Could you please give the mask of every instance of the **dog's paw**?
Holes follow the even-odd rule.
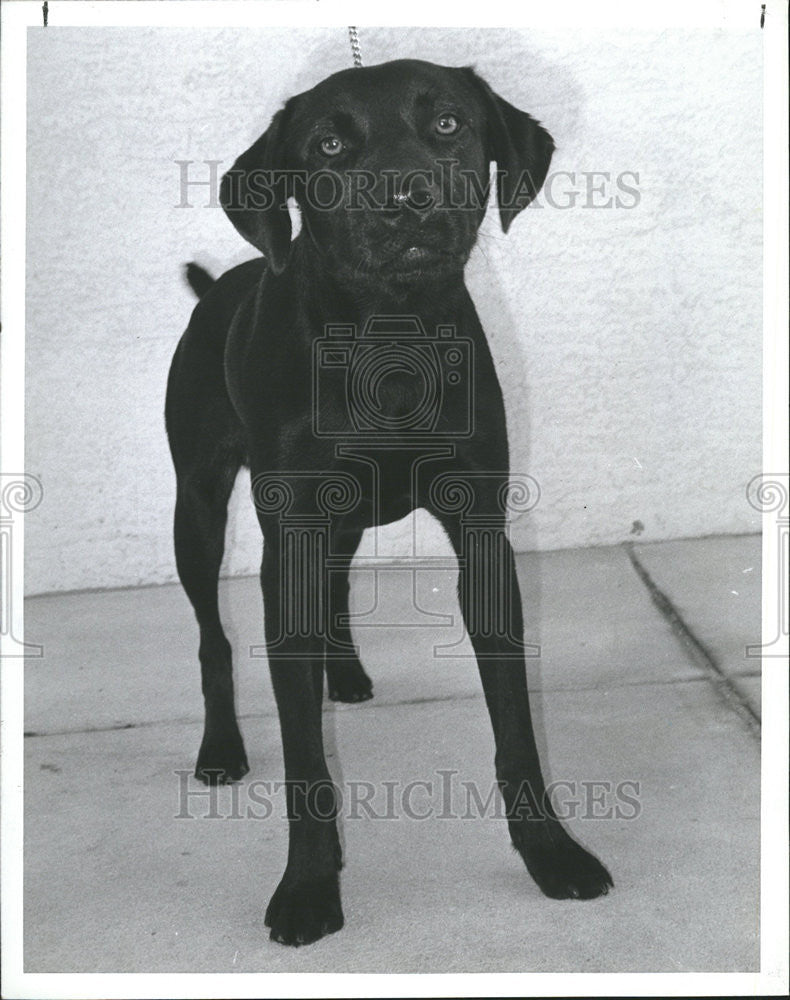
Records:
[[[194,777],[208,785],[219,785],[239,780],[248,773],[249,768],[245,750],[241,735],[237,732],[221,736],[221,737],[205,734],[198,754]]]
[[[289,884],[284,878],[276,890],[268,906],[265,918],[265,925],[270,928],[270,937],[273,941],[292,946],[309,944],[341,929],[344,923],[337,875],[333,875],[326,878],[305,883]]]
[[[373,697],[373,689],[372,682],[358,661],[352,660],[341,660],[334,662],[328,662],[326,667],[328,695],[330,700],[348,703],[354,703],[368,700]]]
[[[605,866],[568,835],[559,823],[552,823],[549,836],[533,840],[517,836],[513,837],[514,845],[521,855],[531,876],[545,895],[554,899],[592,899],[607,894],[614,885],[612,877]]]

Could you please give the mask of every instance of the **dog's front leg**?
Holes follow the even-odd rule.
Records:
[[[322,706],[324,641],[323,616],[326,608],[325,575],[322,566],[296,543],[283,545],[275,532],[266,538],[261,578],[264,601],[266,639],[271,673],[280,721],[284,755],[289,833],[289,849],[286,870],[268,906],[265,920],[273,940],[290,945],[307,944],[343,927],[338,872],[342,862],[336,823],[336,798],[325,760],[322,736]],[[316,590],[316,580],[324,581]]]
[[[354,553],[362,536],[362,530],[335,532],[333,538],[333,568],[329,576],[329,619],[330,641],[327,648],[326,667],[328,695],[331,700],[352,703],[371,699],[373,692],[372,683],[359,660],[358,652],[353,642],[349,621],[349,571]]]
[[[489,505],[481,495],[475,501],[476,520],[470,521],[437,512],[448,533],[459,560],[459,596],[463,617],[476,655],[486,701],[494,730],[496,775],[505,804],[511,839],[541,890],[551,898],[593,898],[606,893],[613,882],[606,868],[570,836],[557,818],[546,790],[531,719],[523,643],[523,614],[513,552],[506,531],[504,518],[497,515],[493,500]],[[489,519],[484,515],[487,507],[492,515]]]

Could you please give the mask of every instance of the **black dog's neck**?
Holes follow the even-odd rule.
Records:
[[[417,316],[426,327],[450,322],[459,316],[468,297],[462,268],[449,272],[400,279],[396,274],[368,275],[337,273],[327,268],[325,260],[310,241],[302,234],[292,243],[290,260],[286,270],[299,278],[299,298],[308,312],[325,318],[328,313],[335,316],[338,323],[352,323],[363,327],[371,318],[383,316]]]

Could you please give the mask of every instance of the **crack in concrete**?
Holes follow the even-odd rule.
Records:
[[[625,542],[624,547],[635,572],[647,590],[654,604],[670,626],[677,639],[689,654],[692,659],[706,671],[708,679],[725,702],[745,724],[749,731],[759,739],[761,732],[761,719],[739,690],[733,679],[723,669],[711,652],[693,632],[671,600],[657,585],[636,554],[633,542]]]
[[[616,682],[585,685],[571,685],[552,687],[530,687],[530,695],[540,694],[544,695],[588,692],[604,692],[617,689],[636,687],[648,687],[694,684],[712,684],[717,686],[723,682],[727,683],[727,678],[705,676]],[[26,730],[23,735],[26,739],[119,732],[174,725],[203,726],[203,719],[196,716],[187,718],[169,718],[131,723],[121,723],[73,729],[47,730]],[[440,695],[421,698],[406,698],[389,701],[368,701],[351,706],[347,709],[333,707],[332,703],[325,704],[324,712],[340,712],[360,710],[369,711],[444,703],[483,700],[482,692],[463,695]],[[241,713],[238,717],[240,722],[247,720],[277,719],[276,709],[269,711]]]

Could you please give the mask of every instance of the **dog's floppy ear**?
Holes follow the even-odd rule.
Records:
[[[242,236],[263,253],[275,275],[281,273],[288,259],[292,229],[286,203],[291,187],[285,165],[284,136],[286,108],[276,113],[269,127],[246,152],[237,159],[231,169],[223,176],[220,188],[220,202],[233,225]]]
[[[532,201],[544,183],[555,146],[552,137],[540,123],[499,96],[471,68],[466,71],[471,75],[485,104],[487,119],[487,138],[489,159],[497,162],[497,193],[502,230],[506,233],[516,215]]]

